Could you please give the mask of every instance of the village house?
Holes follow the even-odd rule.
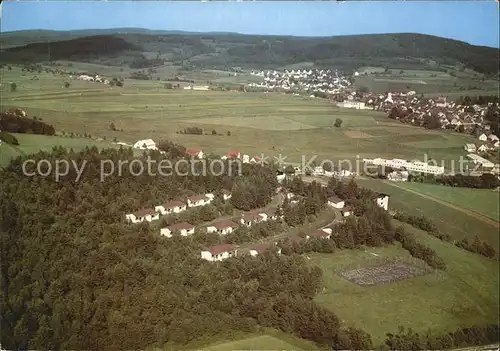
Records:
[[[477,149],[478,152],[486,152],[490,149],[488,145],[487,144],[484,144],[480,145]]]
[[[157,147],[155,143],[152,139],[147,139],[143,140],[140,140],[136,142],[133,146],[133,148],[145,150],[145,149],[152,150],[157,150]]]
[[[192,158],[196,158],[200,159],[203,158],[204,155],[202,150],[200,149],[191,148],[187,148],[185,151],[185,154],[190,157]]]
[[[468,152],[475,152],[476,150],[476,146],[475,144],[467,143],[466,145],[465,143],[464,149]]]
[[[487,136],[488,140],[493,141],[491,142],[499,141],[499,139],[495,134],[491,134]]]
[[[264,221],[271,220],[278,220],[283,218],[283,214],[279,215],[277,213],[277,208],[270,208],[265,210],[258,214],[261,215],[263,217]]]
[[[221,261],[228,258],[237,256],[237,251],[234,245],[224,244],[223,245],[219,245],[208,248],[201,252],[201,258],[205,260],[213,262],[216,261]]]
[[[246,226],[249,227],[253,225],[262,221],[263,221],[263,217],[258,213],[254,212],[248,212],[243,214],[242,213],[241,217],[236,218],[236,222]]]
[[[249,155],[245,154],[244,154],[242,158],[242,163],[250,163],[250,159]]]
[[[187,198],[187,203],[188,207],[194,207],[203,206],[208,204],[211,202],[211,198],[205,195],[196,195]]]
[[[378,193],[375,199],[375,200],[378,206],[382,208],[387,211],[388,209],[388,204],[390,196],[388,194],[380,193],[379,195]]]
[[[173,213],[179,213],[186,210],[187,208],[186,204],[178,201],[172,201],[161,205],[155,206],[155,211],[160,213],[162,215],[167,215]]]
[[[277,246],[277,245],[276,241],[275,243],[266,243],[255,245],[250,248],[249,253],[250,255],[255,257],[256,256],[272,249],[273,249],[273,251],[279,255],[281,255],[281,248]]]
[[[160,219],[159,218],[159,214],[153,209],[148,208],[146,209],[142,209],[131,214],[127,214],[126,217],[127,220],[133,223],[139,223],[145,221],[149,222]]]
[[[173,236],[173,234],[177,232],[182,236],[188,236],[194,234],[195,228],[195,226],[191,224],[184,222],[180,223],[179,223],[163,228],[160,229],[160,234],[169,238]]]
[[[207,231],[207,233],[216,233],[221,235],[225,235],[231,233],[240,226],[236,223],[232,221],[220,221],[215,223],[211,224],[206,227]]]
[[[486,134],[482,133],[484,134],[482,134],[477,138],[481,141],[486,141],[488,140],[488,136],[487,138]]]
[[[225,156],[222,156],[222,159],[240,159],[241,157],[241,153],[238,151],[230,151],[232,152],[227,152]]]
[[[333,196],[333,197],[328,198],[328,205],[338,209],[342,209],[345,205],[345,201],[337,197]]]
[[[343,217],[347,217],[351,215],[352,215],[353,211],[351,207],[349,206],[345,206],[341,211],[341,213]]]

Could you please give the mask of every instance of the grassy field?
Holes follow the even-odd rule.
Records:
[[[315,344],[275,330],[268,330],[265,334],[257,335],[244,338],[233,341],[222,342],[200,349],[204,351],[222,351],[245,350],[272,350],[295,351],[306,351],[319,350]]]
[[[383,93],[389,91],[406,91],[415,90],[418,94],[422,93],[426,96],[451,95],[455,98],[460,96],[492,95],[498,94],[498,81],[492,80],[480,80],[483,76],[476,72],[468,70],[461,71],[458,67],[450,67],[446,72],[439,70],[391,69],[390,67],[387,73],[383,67],[362,67],[357,70],[361,74],[356,79],[356,87],[364,86],[377,93]]]
[[[468,198],[467,202],[469,207],[465,207],[464,203],[460,204],[459,208],[465,208],[462,212],[456,209],[453,204],[449,205],[427,198],[413,192],[405,190],[404,186],[412,187],[418,187],[420,184],[411,185],[395,184],[378,180],[366,179],[358,179],[357,182],[361,185],[372,189],[376,191],[390,194],[389,207],[394,210],[400,210],[406,213],[416,215],[423,214],[434,222],[441,232],[449,234],[455,240],[459,240],[463,238],[473,238],[476,234],[483,240],[488,241],[494,248],[499,246],[498,221],[497,226],[493,225],[493,220],[488,217],[478,216],[473,212],[467,211],[467,208],[475,208],[480,211],[479,206],[489,206],[487,205],[479,205],[481,200],[472,201]],[[442,196],[444,200],[447,187],[440,192],[436,192],[434,196],[439,200],[438,196]],[[464,190],[466,194],[472,194],[471,189],[459,189],[460,191]],[[494,201],[488,195],[489,201]],[[420,193],[425,196],[424,191]],[[492,193],[494,195],[498,193]]]
[[[80,138],[73,138],[58,136],[50,136],[12,133],[19,142],[19,146],[10,145],[3,142],[0,146],[0,166],[5,166],[11,158],[27,154],[27,155],[35,153],[39,151],[51,151],[54,146],[61,146],[68,149],[72,149],[76,152],[82,150],[86,147],[96,146],[101,149],[103,148],[116,147],[116,145],[109,142]]]
[[[461,207],[483,214],[492,219],[497,221],[500,217],[498,199],[499,201],[499,193],[495,191],[483,189],[477,189],[450,187],[429,184],[405,182],[406,183],[399,183],[398,185],[420,193],[432,196]]]
[[[362,250],[346,250],[338,251],[333,254],[307,254],[311,263],[322,268],[324,276],[324,289],[316,298],[317,302],[335,312],[348,324],[359,326],[371,334],[375,345],[382,343],[387,332],[397,332],[399,325],[411,328],[418,333],[431,329],[438,333],[454,330],[461,326],[496,322],[498,317],[498,296],[499,270],[497,262],[489,260],[481,256],[463,251],[448,243],[444,242],[406,225],[407,230],[414,232],[419,241],[431,247],[445,260],[448,267],[446,272],[436,272],[426,275],[412,278],[389,284],[369,287],[362,287],[341,277],[338,273],[345,270],[380,264],[384,259],[393,260],[396,256],[402,261],[410,260],[409,254],[397,245],[382,248]]]
[[[388,119],[383,113],[335,108],[325,100],[278,94],[173,90],[165,89],[163,81],[151,81],[125,80],[125,88],[111,87],[96,83],[72,80],[70,88],[62,88],[67,77],[42,73],[36,74],[39,80],[29,80],[34,74],[21,72],[16,67],[12,71],[2,70],[4,82],[16,81],[18,88],[16,92],[10,92],[7,84],[2,86],[2,108],[20,107],[26,110],[29,116],[37,116],[54,125],[58,132],[78,132],[83,130],[95,137],[105,137],[131,143],[141,139],[151,138],[155,140],[168,139],[190,147],[198,147],[208,152],[224,153],[235,148],[249,155],[262,154],[273,156],[282,154],[287,156],[287,161],[300,162],[302,154],[308,159],[316,154],[321,159],[339,160],[381,156],[424,159],[424,153],[428,153],[435,159],[444,160],[446,165],[464,155],[463,144],[473,140],[469,136],[415,128]],[[203,127],[207,135],[192,135],[176,134],[179,130],[191,126]],[[353,138],[344,132],[365,132],[365,138]],[[343,123],[341,128],[332,127],[336,118],[341,118]],[[111,131],[109,125],[113,122],[120,131]],[[214,128],[220,136],[210,135]]]

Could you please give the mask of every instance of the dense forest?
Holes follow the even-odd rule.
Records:
[[[28,158],[33,159],[87,161],[85,169],[77,182],[75,169],[57,182],[53,177],[23,176],[22,163],[28,156],[18,157],[0,171],[1,187],[0,207],[1,291],[1,344],[8,349],[143,349],[147,347],[181,346],[193,341],[203,341],[240,332],[250,332],[261,326],[276,328],[333,349],[373,349],[371,337],[364,331],[342,322],[334,313],[316,304],[312,299],[322,287],[322,270],[309,265],[300,253],[307,251],[330,252],[344,248],[378,246],[398,240],[413,256],[423,259],[434,268],[444,269],[433,251],[419,244],[401,228],[394,228],[388,215],[374,203],[372,192],[352,182],[337,182],[333,178],[325,189],[316,183],[306,184],[297,178],[286,182],[282,186],[300,197],[298,204],[285,203],[276,211],[284,211],[284,223],[272,222],[246,233],[248,241],[260,233],[263,237],[281,231],[283,225],[298,225],[320,212],[329,195],[342,196],[355,210],[356,217],[334,227],[337,235],[323,242],[312,240],[301,246],[283,242],[283,256],[265,253],[257,257],[243,256],[212,264],[200,259],[200,249],[213,242],[213,236],[196,234],[189,238],[159,236],[157,228],[145,223],[130,225],[125,222],[124,214],[136,209],[195,194],[231,189],[234,195],[229,204],[214,204],[213,213],[203,213],[200,208],[192,220],[198,221],[230,213],[232,207],[249,210],[267,205],[278,188],[274,168],[246,164],[241,175],[229,169],[219,175],[174,175],[162,177],[147,175],[134,176],[135,169],[112,175],[101,181],[99,172],[102,160],[133,160],[131,149],[110,149],[101,151],[91,148],[78,153],[55,147],[51,153],[41,152]],[[422,348],[439,348],[443,345],[471,345],[498,340],[498,330],[475,327],[473,336],[467,332],[419,339]],[[183,146],[164,141],[159,144],[166,156],[154,151],[148,155],[155,158],[167,157],[174,161],[183,156]],[[414,335],[401,334],[388,336],[387,346],[403,350],[417,349],[409,341]]]
[[[167,57],[176,64],[184,66],[188,65],[199,68],[228,68],[236,66],[250,68],[277,67],[304,62],[315,62],[316,67],[329,67],[334,66],[340,69],[352,69],[363,66],[388,66],[401,69],[435,69],[435,62],[439,65],[464,65],[468,68],[496,77],[498,73],[498,49],[471,45],[464,42],[427,35],[409,33],[360,35],[314,38],[275,36],[243,35],[234,33],[177,33],[136,29],[111,29],[106,31],[92,30],[76,32],[55,32],[3,33],[0,42],[10,46],[2,51],[2,60],[8,62],[61,60],[85,61],[115,65],[128,65],[133,68],[146,68],[158,65]],[[154,59],[144,57],[146,52],[159,53]]]

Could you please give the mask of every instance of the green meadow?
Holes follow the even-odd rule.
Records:
[[[278,93],[256,93],[209,91],[192,91],[180,89],[165,89],[163,81],[142,81],[125,79],[125,87],[109,87],[100,83],[71,80],[69,89],[62,86],[69,78],[43,73],[36,75],[40,80],[30,80],[36,74],[21,72],[14,67],[12,71],[2,70],[3,80],[7,82],[15,81],[18,87],[16,92],[9,91],[8,84],[2,86],[3,108],[20,107],[26,110],[29,116],[42,117],[44,121],[53,124],[57,132],[75,133],[85,131],[95,138],[104,138],[131,143],[142,139],[151,138],[157,141],[167,139],[191,147],[202,148],[205,152],[224,153],[230,150],[237,149],[246,154],[285,155],[290,162],[300,162],[303,154],[307,159],[317,154],[318,159],[338,160],[375,157],[424,159],[424,153],[437,160],[442,160],[447,165],[465,155],[463,144],[474,140],[469,136],[411,127],[388,119],[386,115],[380,112],[343,109],[335,107],[326,100]],[[204,128],[204,135],[193,135],[179,134],[180,130],[194,126]],[[343,121],[341,128],[336,128],[332,125],[338,117]],[[119,131],[112,131],[109,127],[112,122]],[[214,129],[217,135],[211,135]]]

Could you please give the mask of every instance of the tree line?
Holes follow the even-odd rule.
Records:
[[[36,118],[37,117],[29,118],[25,117],[14,112],[10,112],[6,111],[8,112],[3,112],[0,116],[0,130],[12,133],[28,133],[33,134],[54,135],[55,131],[54,127]]]
[[[416,216],[408,215],[398,211],[394,214],[393,218],[399,221],[405,222],[415,227],[425,231],[443,241],[452,242],[451,236],[440,232],[434,222],[422,215],[420,216]],[[491,259],[498,259],[498,254],[494,247],[487,242],[482,240],[476,235],[472,240],[468,238],[464,238],[458,241],[453,240],[453,243],[458,247],[471,252],[479,254]]]
[[[111,149],[99,151],[95,146],[76,153],[57,146],[52,151],[14,158],[8,166],[0,171],[2,182],[0,201],[1,297],[1,345],[8,349],[143,349],[147,347],[181,347],[195,341],[200,342],[241,332],[255,332],[259,326],[272,327],[335,349],[369,349],[373,347],[370,335],[341,321],[334,313],[316,304],[312,299],[322,288],[322,271],[317,267],[310,267],[302,256],[292,253],[279,256],[267,252],[257,257],[239,257],[212,264],[201,260],[198,255],[205,244],[198,234],[188,239],[175,236],[169,239],[160,236],[156,229],[144,222],[134,227],[125,223],[124,214],[143,206],[151,206],[188,195],[233,189],[232,207],[244,206],[243,197],[256,209],[267,203],[277,187],[275,173],[271,168],[244,164],[243,175],[225,173],[218,175],[153,177],[149,175],[136,176],[125,170],[100,182],[99,172],[101,160],[132,160],[132,149]],[[389,226],[391,218],[374,204],[370,191],[350,182],[331,181],[328,188],[321,190],[319,184],[305,184],[294,179],[287,187],[303,198],[301,208],[309,217],[318,213],[327,197],[334,193],[347,199],[361,219],[356,224],[356,229],[346,226],[356,238],[354,243],[374,245],[402,234]],[[29,159],[88,161],[79,181],[75,182],[76,171],[72,170],[57,183],[52,177],[35,176],[28,179],[23,175],[22,162]],[[166,155],[151,151],[150,157],[169,157],[173,160],[183,156],[183,147],[164,140],[160,144]],[[330,250],[333,244],[312,239],[309,244],[315,250]],[[268,223],[267,234],[279,229],[276,223]],[[214,207],[220,212],[226,207],[216,201]],[[296,214],[288,214],[291,223],[297,223]],[[214,217],[199,210],[198,216]]]
[[[424,176],[412,175],[411,173],[408,178],[409,181],[428,183],[433,184],[437,184],[446,186],[459,187],[473,188],[480,189],[494,189],[500,186],[500,180],[494,175],[490,173],[484,173],[479,176],[474,176],[464,175],[459,173],[454,175],[441,175],[437,176],[428,174]]]
[[[439,335],[435,335],[429,332],[423,334],[415,333],[409,328],[400,327],[397,333],[387,333],[387,337],[385,341],[386,346],[391,350],[411,351],[422,350],[441,350],[448,349],[469,347],[481,345],[486,345],[498,342],[499,338],[500,329],[498,324],[491,324],[484,326],[476,326],[464,328],[460,328],[452,332]]]

